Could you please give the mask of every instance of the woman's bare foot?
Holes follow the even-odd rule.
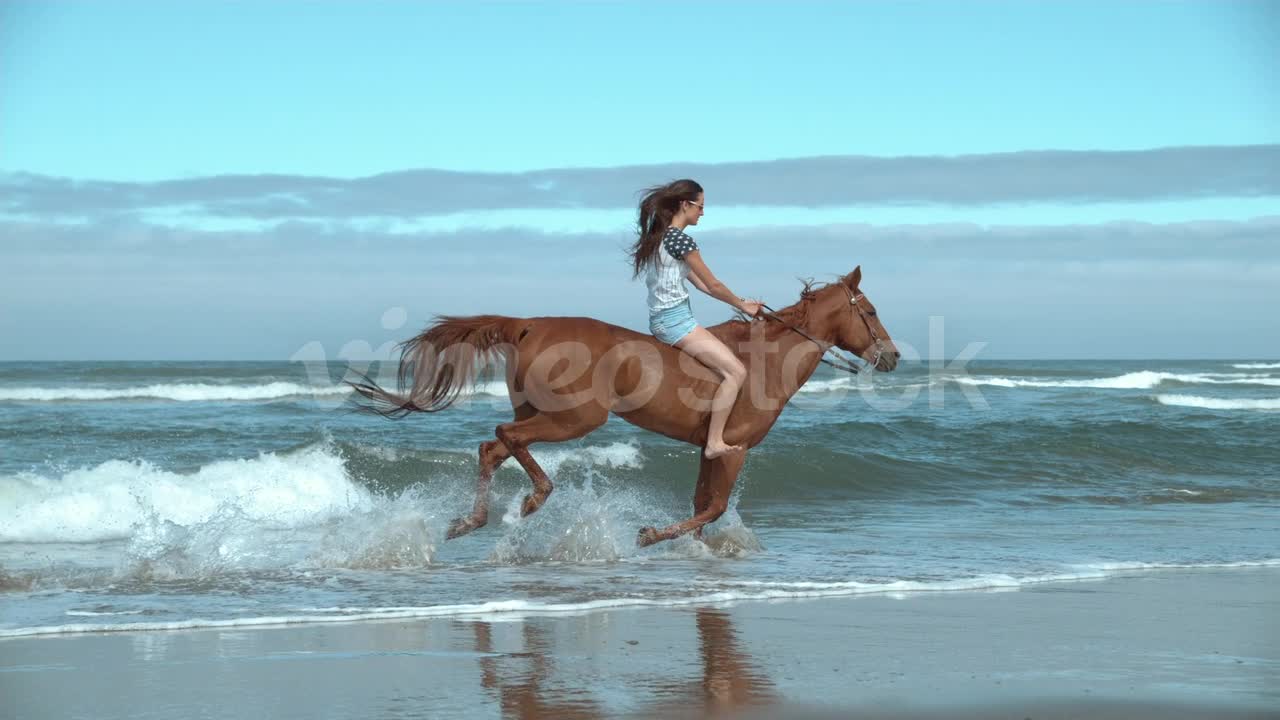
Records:
[[[728,445],[721,442],[719,443],[708,443],[704,450],[704,456],[708,459],[713,459],[730,452],[742,451],[741,445]]]

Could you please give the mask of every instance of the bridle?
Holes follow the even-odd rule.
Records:
[[[862,319],[873,341],[876,352],[873,361],[865,361],[867,364],[860,368],[841,356],[834,358],[839,362],[832,362],[824,356],[835,344],[822,341],[815,338],[804,330],[778,317],[775,310],[766,304],[761,303],[761,307],[770,312],[761,314],[766,318],[773,320],[798,333],[818,345],[822,352],[823,356],[819,358],[820,362],[831,366],[842,371],[858,374],[869,368],[876,368],[885,350],[885,346],[883,342],[878,336],[870,322],[867,313],[858,302],[866,296],[862,294],[856,294],[844,284],[840,282],[840,287],[845,291],[849,298],[849,302],[852,308]]]

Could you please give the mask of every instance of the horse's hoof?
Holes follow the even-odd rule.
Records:
[[[644,547],[654,544],[660,540],[657,530],[652,527],[644,527],[639,530],[637,538],[637,546]]]
[[[521,517],[526,517],[539,509],[541,503],[537,502],[532,494],[525,496],[522,503],[521,510]]]
[[[478,518],[474,516],[462,517],[456,518],[451,522],[446,535],[446,540],[451,540],[469,533],[479,527],[484,526],[487,522],[487,515]]]
[[[475,525],[471,522],[469,518],[456,518],[451,523],[446,535],[446,540],[451,540],[466,534],[475,529]]]

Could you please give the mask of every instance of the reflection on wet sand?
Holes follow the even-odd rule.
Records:
[[[568,720],[603,716],[603,710],[589,697],[587,689],[570,687],[552,688],[549,681],[554,670],[554,662],[547,629],[530,622],[523,623],[524,652],[493,654],[492,625],[487,622],[475,622],[473,626],[477,652],[489,654],[479,660],[482,686],[499,702],[504,716],[530,720],[546,718],[563,718]]]
[[[741,647],[729,613],[712,608],[697,608],[696,620],[703,675],[697,680],[665,683],[663,689],[665,711],[718,713],[776,702],[777,697],[773,683]]]
[[[568,677],[556,677],[556,651],[552,646],[553,628],[536,621],[521,623],[522,651],[516,652],[495,651],[492,623],[471,622],[480,665],[482,686],[500,704],[504,716],[525,719],[600,717],[605,714],[604,706],[591,695],[599,691],[635,696],[635,705],[648,708],[638,713],[645,717],[698,716],[769,704],[778,701],[773,682],[741,647],[729,613],[712,608],[698,608],[695,613],[699,660],[672,657],[663,676],[655,679],[641,675],[628,678],[615,667],[596,683],[566,667],[560,671]]]

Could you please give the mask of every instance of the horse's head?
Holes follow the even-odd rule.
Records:
[[[879,371],[892,371],[896,367],[900,354],[889,334],[880,321],[875,307],[860,290],[861,270],[860,265],[838,282],[823,289],[823,315],[832,328],[831,335],[836,346],[858,355]]]

